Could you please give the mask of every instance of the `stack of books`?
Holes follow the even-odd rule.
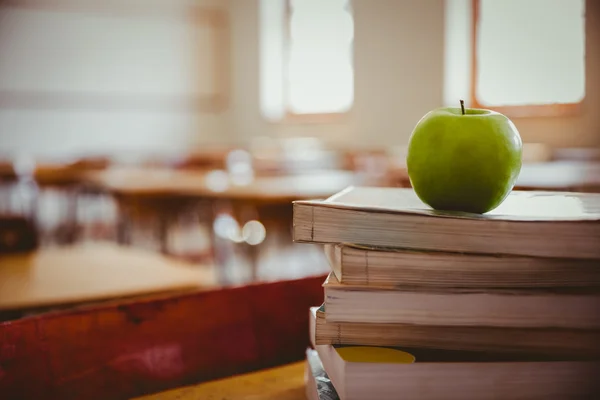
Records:
[[[307,351],[307,392],[310,398],[371,399],[530,399],[599,398],[600,358],[600,194],[529,192],[513,191],[497,210],[484,215],[436,211],[423,204],[411,189],[351,187],[323,201],[298,201],[294,203],[294,241],[323,244],[332,272],[324,283],[324,304],[310,310],[312,348]]]

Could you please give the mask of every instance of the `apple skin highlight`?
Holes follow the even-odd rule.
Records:
[[[482,214],[491,211],[500,205],[513,188],[521,169],[522,161],[522,141],[517,129],[510,119],[503,115],[494,111],[479,109],[464,109],[464,114],[462,108],[439,108],[428,113],[417,123],[409,140],[407,162],[408,173],[412,185],[418,197],[425,203],[437,210],[458,211]]]

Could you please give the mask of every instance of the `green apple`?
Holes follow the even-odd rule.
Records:
[[[421,200],[436,210],[461,211],[475,213],[485,213],[492,210],[501,204],[512,189],[520,172],[522,161],[522,142],[516,127],[509,118],[497,112],[480,109],[465,109],[461,100],[461,108],[441,108],[429,112],[418,122],[409,140],[407,163],[409,178],[416,193]]]

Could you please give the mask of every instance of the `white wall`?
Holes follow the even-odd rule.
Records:
[[[205,24],[196,24],[189,13],[190,4],[227,11],[227,2],[218,0],[148,0],[144,2],[129,0],[107,5],[89,0],[64,0],[48,5],[44,0],[34,1],[32,7],[23,6],[0,8],[0,151],[46,153],[75,151],[88,152],[175,150],[208,142],[225,142],[229,140],[225,114],[208,110],[199,111],[193,100],[209,98],[215,89],[215,49],[214,32]]]

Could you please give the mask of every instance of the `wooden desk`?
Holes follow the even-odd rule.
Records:
[[[136,249],[122,247],[112,244],[96,244],[82,245],[44,249],[22,254],[0,256],[0,310],[12,310],[24,308],[39,308],[50,307],[72,303],[79,303],[144,294],[178,290],[207,288],[216,287],[214,271],[208,267],[194,266],[167,258],[161,255]]]
[[[300,362],[280,367],[205,383],[193,386],[189,386],[138,398],[137,400],[195,400],[199,399],[208,400],[224,400],[228,399],[245,400],[306,400],[304,381],[304,363]]]
[[[50,242],[63,244],[72,243],[76,240],[79,233],[78,216],[79,193],[77,187],[82,175],[87,171],[93,171],[105,168],[108,164],[108,159],[102,157],[64,158],[36,159],[32,157],[22,172],[17,169],[20,160],[0,160],[0,183],[7,182],[5,192],[9,197],[16,190],[30,188],[31,205],[29,216],[36,221],[42,242]],[[4,211],[14,212],[19,209],[16,205],[6,201],[10,208]],[[35,186],[30,184],[30,180],[35,181]],[[21,182],[20,189],[16,184]],[[58,222],[55,215],[59,215]],[[24,176],[19,176],[18,172]]]
[[[32,174],[37,183],[42,186],[65,186],[78,183],[86,171],[95,171],[105,169],[108,165],[108,160],[104,158],[84,158],[75,160],[70,159],[63,161],[41,161],[31,160],[34,162]],[[0,179],[9,180],[17,180],[17,173],[12,161],[6,161],[0,160]]]
[[[0,182],[5,181],[9,181],[14,180],[16,176],[12,162],[1,160],[0,161]]]
[[[0,323],[0,397],[8,399],[96,400],[129,398],[304,360],[308,340],[308,308],[323,303],[322,275],[301,279],[229,288],[160,295],[99,303]]]
[[[347,171],[329,170],[299,175],[271,176],[260,176],[247,180],[229,175],[222,171],[199,171],[160,169],[138,169],[113,168],[102,171],[85,173],[82,178],[87,183],[121,196],[149,197],[155,198],[168,197],[184,197],[200,199],[221,199],[233,201],[238,200],[247,203],[287,204],[294,200],[321,198],[326,198],[350,185],[358,183],[355,174]]]
[[[550,161],[552,162],[530,163],[523,164],[520,174],[515,186],[515,190],[569,191],[588,192],[600,192],[600,163],[596,162],[574,161]],[[406,169],[399,168],[390,173],[390,181],[396,186],[407,187],[411,187],[409,177]]]
[[[359,184],[356,175],[347,171],[324,171],[301,175],[269,176],[259,176],[247,181],[240,181],[222,171],[205,171],[171,170],[162,168],[144,169],[113,168],[102,171],[86,173],[84,179],[89,184],[113,194],[119,205],[118,237],[120,243],[126,244],[131,243],[131,227],[136,220],[154,222],[159,249],[164,253],[169,254],[168,233],[173,223],[184,211],[191,210],[197,213],[202,224],[211,228],[215,215],[220,207],[225,208],[242,225],[249,220],[254,219],[260,220],[267,229],[268,234],[275,233],[289,236],[292,213],[292,201],[302,199],[325,198],[353,184]],[[256,278],[258,251],[257,246],[245,246],[245,250],[252,266],[252,276]],[[209,246],[213,255],[216,253],[214,236]]]
[[[596,162],[566,161],[556,161],[552,162],[531,164],[524,164],[516,184],[515,188],[522,190],[572,191],[587,192],[600,192],[600,163]]]

